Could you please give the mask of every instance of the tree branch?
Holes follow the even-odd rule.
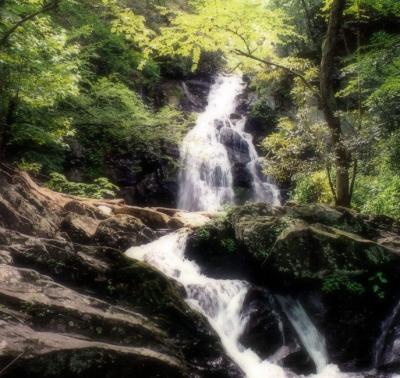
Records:
[[[7,31],[3,35],[0,40],[0,48],[4,46],[12,34],[21,26],[25,23],[33,19],[39,15],[48,11],[56,8],[61,0],[54,0],[44,5],[39,9],[35,12],[24,17],[13,26]]]
[[[257,61],[266,65],[276,67],[282,69],[291,74],[299,78],[312,92],[316,97],[320,98],[320,95],[309,81],[300,73],[285,66],[266,60],[257,57],[253,55],[237,49],[236,49],[232,51],[237,55],[246,57],[253,60]]]
[[[352,176],[349,193],[350,199],[352,198],[354,190],[355,182],[357,174],[358,162],[356,158],[355,157],[353,164],[353,169]]]
[[[327,172],[328,180],[331,191],[335,201],[336,203],[337,199],[336,192],[334,187],[331,175],[331,171],[330,166],[328,163],[326,167]]]

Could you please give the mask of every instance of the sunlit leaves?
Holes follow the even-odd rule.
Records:
[[[161,34],[151,42],[150,48],[158,55],[175,55],[192,58],[194,69],[200,60],[200,51],[215,52],[222,52],[228,59],[232,67],[238,64],[248,64],[248,58],[238,57],[234,50],[238,50],[261,57],[273,55],[275,45],[281,42],[282,38],[294,34],[287,22],[287,18],[282,11],[268,9],[263,1],[251,0],[206,0],[199,2],[193,2],[194,13],[189,13],[180,11],[168,12],[171,16],[170,25],[161,28]]]
[[[143,49],[149,45],[151,38],[154,34],[152,30],[146,27],[145,22],[145,17],[137,15],[131,10],[126,8],[122,9],[116,8],[114,11],[115,20],[112,23],[112,31],[118,33],[124,34],[126,38],[135,43],[138,47]]]

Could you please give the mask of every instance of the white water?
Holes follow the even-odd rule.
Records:
[[[216,83],[212,86],[208,99],[208,105],[203,113],[199,115],[195,126],[184,139],[181,149],[181,165],[179,199],[179,208],[192,211],[205,210],[220,210],[224,204],[235,203],[231,165],[226,148],[220,141],[218,124],[231,128],[237,132],[243,143],[248,143],[250,161],[247,168],[252,178],[253,192],[253,201],[265,201],[275,205],[279,204],[279,191],[274,185],[266,181],[257,171],[257,163],[259,158],[253,144],[251,135],[244,132],[245,118],[234,121],[230,119],[230,115],[235,112],[237,104],[236,97],[243,92],[245,86],[240,77],[234,76],[221,76],[217,77]]]
[[[377,341],[375,346],[374,353],[374,367],[377,368],[379,364],[380,360],[383,356],[383,351],[384,353],[386,339],[390,328],[393,326],[393,323],[398,315],[400,314],[400,303],[399,301],[390,314],[381,325],[381,331],[380,336]]]
[[[328,360],[325,341],[324,337],[320,334],[299,302],[288,297],[276,296],[289,320],[295,329],[308,353],[315,363],[318,372],[324,371],[328,364]]]
[[[246,324],[247,319],[241,316],[243,302],[250,286],[246,281],[212,279],[202,274],[198,265],[194,262],[186,259],[184,255],[188,231],[182,230],[165,236],[151,243],[142,246],[130,248],[126,253],[128,257],[147,262],[167,275],[181,283],[185,288],[189,305],[206,316],[210,324],[219,336],[227,353],[242,370],[247,378],[288,378],[289,376],[281,367],[270,362],[259,358],[257,354],[250,349],[243,347],[238,340]],[[310,355],[316,363],[321,358],[316,350],[319,344],[318,340],[308,340],[313,338],[322,339],[315,328],[311,332],[307,329],[312,324],[299,303],[294,306],[298,308],[297,314],[293,319],[293,323],[302,341],[306,341]],[[335,366],[329,365],[324,367],[318,362],[321,371],[311,377],[320,378],[343,378],[348,376],[341,373]],[[295,325],[299,322],[299,328]],[[305,315],[307,320],[302,319]]]

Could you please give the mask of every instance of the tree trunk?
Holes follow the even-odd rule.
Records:
[[[337,114],[337,106],[333,82],[334,68],[334,62],[336,54],[336,49],[339,38],[339,34],[342,23],[344,8],[345,10],[346,0],[333,0],[332,7],[330,13],[327,34],[322,49],[322,54],[320,76],[320,99],[326,122],[330,130],[335,157],[336,177],[336,205],[349,207],[351,199],[350,196],[350,181],[349,176],[350,160],[348,152],[344,144],[340,118]]]
[[[10,131],[12,125],[15,121],[15,114],[17,109],[18,103],[18,96],[15,96],[10,100],[7,108],[5,114],[0,114],[0,160],[4,160],[6,157],[7,146],[10,140],[11,135],[11,129]]]

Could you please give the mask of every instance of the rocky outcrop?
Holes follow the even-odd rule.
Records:
[[[313,321],[326,337],[328,352],[331,360],[346,370],[369,369],[373,364],[375,344],[381,332],[381,325],[398,300],[398,289],[400,282],[400,251],[395,242],[399,236],[399,226],[391,219],[362,215],[343,208],[332,208],[322,205],[291,206],[272,208],[265,204],[254,204],[234,208],[227,215],[200,228],[193,233],[188,244],[187,256],[197,261],[205,272],[218,277],[243,278],[282,295],[294,295],[303,304]],[[274,329],[273,322],[267,319],[272,313],[267,308],[265,327],[270,323],[272,327],[263,330],[265,336]],[[399,338],[395,337],[390,342],[394,351]],[[248,334],[248,330],[245,338],[257,337],[257,332]],[[396,366],[396,363],[387,362],[384,366]],[[251,323],[257,330],[257,321]],[[387,352],[393,357],[396,353]]]
[[[109,246],[121,250],[125,250],[132,246],[148,243],[155,238],[155,234],[153,230],[146,226],[144,224],[140,219],[133,216],[121,214],[117,214],[104,220],[99,223],[93,236],[96,242],[100,245]]]
[[[38,186],[26,176],[5,167],[0,169],[0,200],[7,204],[7,213],[0,211],[0,367],[7,367],[2,374],[6,377],[70,377],[103,375],[109,377],[131,376],[156,377],[240,377],[241,373],[226,356],[217,337],[204,317],[191,310],[184,300],[184,291],[180,286],[146,264],[128,259],[122,254],[126,247],[151,240],[157,231],[145,224],[167,226],[176,211],[171,210],[170,215],[155,209],[148,209],[136,216],[116,213],[125,206],[119,201],[87,200],[55,193]],[[110,214],[101,210],[102,206],[112,210]],[[161,218],[147,218],[155,213]],[[17,216],[8,218],[9,211]],[[162,218],[162,225],[157,223]]]

